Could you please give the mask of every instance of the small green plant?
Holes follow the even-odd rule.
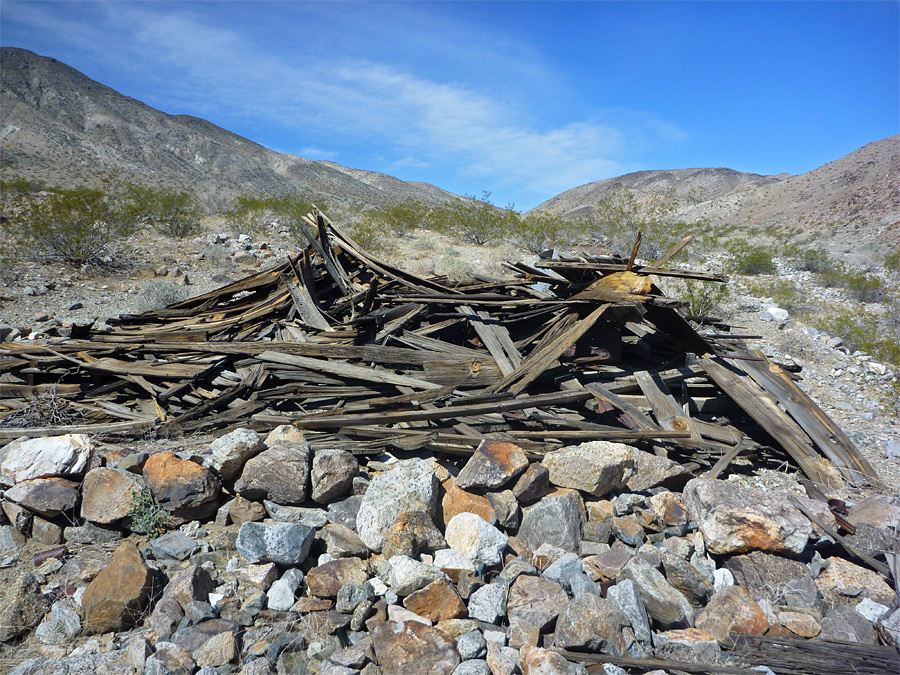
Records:
[[[171,523],[170,516],[160,505],[147,488],[142,488],[133,493],[131,508],[129,512],[130,528],[134,533],[145,534],[156,537],[164,533],[169,527]]]
[[[751,295],[761,298],[771,298],[779,307],[788,311],[793,315],[800,317],[806,316],[811,310],[807,300],[808,296],[793,282],[785,279],[774,279],[748,283],[747,288]]]
[[[187,192],[166,192],[156,195],[153,213],[153,219],[158,230],[168,236],[175,238],[184,238],[198,232],[201,212],[192,194]]]

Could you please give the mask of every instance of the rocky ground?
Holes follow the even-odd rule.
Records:
[[[804,494],[793,468],[744,470],[713,480],[691,479],[655,455],[603,441],[562,449],[537,462],[509,444],[488,444],[470,459],[404,454],[357,458],[339,448],[313,453],[294,429],[278,429],[263,439],[247,429],[215,437],[142,440],[36,439],[0,448],[0,585],[0,672],[35,673],[367,673],[584,673],[579,659],[556,649],[674,662],[728,663],[733,632],[817,641],[838,640],[865,645],[900,644],[897,589],[838,545],[788,499]],[[900,512],[900,424],[883,399],[896,372],[779,312],[770,300],[736,292],[729,303],[730,321],[742,331],[762,335],[758,346],[777,360],[802,365],[802,387],[847,431],[879,473],[880,483],[830,493],[845,500],[856,532],[849,541],[884,564],[896,551]],[[63,337],[71,324],[142,309],[151,280],[193,295],[261,268],[291,250],[284,233],[274,233],[266,243],[231,232],[221,221],[187,244],[149,237],[138,241],[126,274],[22,263],[1,292],[4,340]],[[490,253],[416,237],[393,255],[423,261],[451,246],[467,264],[482,268]],[[834,517],[823,504],[800,498],[819,522],[835,527]],[[652,669],[606,665],[605,673],[644,673]]]

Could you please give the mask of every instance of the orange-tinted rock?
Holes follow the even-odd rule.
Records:
[[[495,489],[501,487],[523,472],[529,463],[524,451],[518,446],[512,443],[494,440],[484,439],[479,445],[457,477],[457,483],[461,489]]]
[[[221,484],[209,470],[197,463],[179,458],[172,452],[164,452],[151,455],[144,464],[144,476],[154,496],[161,506],[179,517],[190,519],[201,519],[215,514]]]
[[[409,595],[404,599],[403,604],[409,610],[436,623],[440,621],[462,617],[466,615],[466,607],[453,585],[444,579],[440,579]]]
[[[522,675],[565,675],[576,672],[568,661],[562,655],[543,648],[529,645],[525,645],[520,648],[520,658]]]
[[[583,561],[589,575],[594,581],[610,581],[615,580],[618,574],[634,555],[626,549],[611,549],[603,553],[587,557]]]
[[[442,519],[445,527],[454,516],[463,512],[469,512],[480,516],[489,523],[493,523],[497,520],[495,511],[486,497],[465,491],[458,486],[455,479],[451,478],[442,484],[445,492],[442,499]]]
[[[145,565],[135,544],[130,541],[123,541],[116,550],[110,563],[97,576],[86,590],[82,599],[85,631],[91,633],[102,633],[121,630],[136,624],[142,613],[149,596],[152,579],[150,571]]]
[[[210,574],[203,568],[195,565],[191,565],[174,574],[163,591],[163,598],[168,598],[174,600],[183,608],[190,602],[196,600],[207,601],[209,593],[215,588],[215,583]]]
[[[341,587],[348,585],[358,585],[366,582],[369,578],[367,561],[356,558],[336,559],[313,568],[307,574],[306,581],[310,594],[316,597],[325,598],[335,598]]]
[[[822,592],[825,598],[826,604],[851,604],[855,605],[865,597],[884,605],[891,606],[894,598],[894,593],[890,586],[875,572],[859,566],[838,557],[827,558],[827,568],[816,578],[816,584]]]
[[[516,578],[509,591],[507,602],[507,611],[510,621],[524,621],[536,626],[540,631],[550,627],[569,602],[567,592],[557,582],[546,578],[527,575],[522,575]]]
[[[399,514],[392,528],[385,535],[382,550],[384,557],[388,559],[396,555],[404,555],[415,558],[423,551],[432,554],[436,551],[447,548],[447,543],[427,513],[423,511],[412,511]]]
[[[128,516],[132,508],[135,495],[139,495],[141,490],[139,479],[135,474],[122,470],[107,468],[95,468],[87,474],[82,484],[81,516],[94,523],[110,524]]]
[[[736,632],[754,635],[764,635],[768,627],[768,623],[762,610],[756,602],[742,587],[732,586],[723,589],[714,594],[706,607],[698,613],[695,622],[695,627],[708,633],[720,641],[727,641],[730,632]]]
[[[299,613],[310,612],[325,611],[331,609],[333,601],[329,599],[312,597],[300,597],[292,607],[290,611]]]
[[[413,621],[400,623],[385,622],[376,626],[372,633],[372,642],[377,662],[384,672],[393,675],[451,675],[460,662],[460,656],[456,649],[454,640],[438,629]]]
[[[649,499],[650,507],[650,511],[653,515],[657,524],[665,528],[673,526],[686,525],[689,519],[687,507],[671,492],[666,491],[654,495]]]
[[[237,494],[229,509],[229,516],[233,524],[241,525],[246,522],[258,522],[263,520],[267,514],[264,506],[258,502],[248,500]]]
[[[783,611],[778,613],[778,619],[779,623],[793,634],[805,638],[811,638],[817,636],[821,631],[821,626],[813,617],[807,614],[798,612]]]
[[[683,662],[714,663],[720,650],[716,637],[698,628],[686,628],[673,630],[657,633],[654,639],[655,652],[658,657]]]

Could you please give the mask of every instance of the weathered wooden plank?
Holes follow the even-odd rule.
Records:
[[[861,477],[877,481],[876,471],[860,452],[846,434],[810,398],[785,372],[782,368],[768,360],[761,351],[755,351],[750,354],[762,358],[760,362],[747,361],[742,363],[742,367],[755,381],[780,402],[826,456],[839,467],[851,471],[850,479],[857,480]]]
[[[744,371],[734,364],[726,364],[721,358],[701,358],[699,363],[720,388],[730,397],[783,447],[811,480],[816,483],[830,486],[834,484],[833,477],[816,454],[810,439],[794,420],[779,408],[776,401]]]
[[[327,319],[318,308],[304,285],[297,283],[292,279],[288,277],[286,273],[281,273],[280,278],[289,292],[302,321],[307,325],[311,327],[326,331],[332,331],[333,329]]]
[[[110,423],[75,425],[70,425],[51,427],[5,428],[0,428],[0,440],[6,441],[16,439],[23,436],[34,437],[44,437],[68,434],[96,434],[129,435],[139,433],[154,426],[156,420],[138,420],[132,421]]]
[[[369,368],[357,366],[342,362],[331,361],[271,351],[267,351],[258,355],[258,359],[262,361],[296,366],[307,369],[360,380],[410,386],[420,389],[436,389],[440,386],[420,379],[399,375],[380,368]]]
[[[506,328],[485,312],[477,312],[470,307],[464,305],[458,308],[458,312],[466,317],[487,349],[491,354],[504,376],[508,375],[521,365],[522,357],[512,341]]]

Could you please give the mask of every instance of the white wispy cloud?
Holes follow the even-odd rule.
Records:
[[[155,86],[152,104],[167,110],[205,116],[220,122],[255,119],[295,134],[297,153],[315,159],[343,159],[336,149],[362,143],[388,160],[386,166],[415,168],[450,167],[456,178],[471,177],[473,192],[485,185],[494,188],[495,194],[546,195],[628,170],[634,149],[682,140],[685,133],[669,122],[640,112],[611,109],[590,112],[584,119],[560,123],[555,115],[545,115],[539,104],[522,107],[520,93],[535,74],[550,75],[548,68],[531,52],[518,62],[524,78],[511,71],[509,91],[480,87],[477,80],[465,81],[418,73],[407,64],[390,62],[385,54],[359,55],[351,48],[341,49],[341,41],[351,45],[353,36],[345,33],[327,51],[305,48],[284,52],[257,41],[242,27],[221,25],[205,2],[185,8],[167,4],[113,3],[85,6],[83,13],[59,10],[66,4],[27,6],[11,2],[13,20],[43,31],[75,49],[109,59]],[[409,39],[426,45],[429,35],[407,29]],[[507,66],[507,51],[496,49],[488,54]],[[328,138],[329,149],[321,149],[322,142],[308,143],[311,138]]]

